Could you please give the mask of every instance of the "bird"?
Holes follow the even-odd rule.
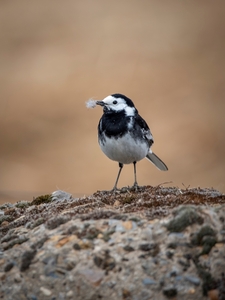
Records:
[[[152,152],[151,148],[154,142],[152,134],[146,122],[139,114],[132,100],[124,95],[119,93],[115,93],[106,97],[102,100],[96,101],[96,105],[103,106],[103,114],[98,125],[98,142],[103,153],[110,159],[119,163],[119,171],[112,191],[118,190],[117,186],[120,176],[124,164],[133,164],[134,170],[134,183],[132,187],[136,189],[138,188],[136,169],[136,163],[142,159],[146,158],[157,167],[160,171],[166,171],[169,169],[166,165],[157,155]]]

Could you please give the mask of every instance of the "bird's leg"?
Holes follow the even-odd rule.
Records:
[[[138,186],[136,172],[136,161],[133,162],[134,168],[134,183],[133,187],[136,189]]]
[[[117,184],[122,170],[123,166],[123,164],[121,163],[119,163],[119,168],[120,168],[117,176],[115,184],[113,188],[113,191],[117,190]]]

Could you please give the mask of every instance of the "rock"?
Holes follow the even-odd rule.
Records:
[[[0,280],[4,280],[6,277],[6,273],[4,272],[0,272]]]
[[[193,284],[197,286],[200,285],[201,281],[199,278],[191,275],[186,275],[185,278],[186,280]]]
[[[14,282],[19,283],[22,281],[22,278],[20,273],[16,273],[14,276]]]
[[[132,246],[127,245],[123,247],[124,250],[128,252],[131,252],[135,250]]]
[[[167,229],[171,232],[182,232],[186,227],[194,224],[195,223],[202,224],[203,222],[203,218],[197,213],[195,208],[192,206],[182,206],[174,212],[175,217],[166,224]]]
[[[191,300],[200,299],[207,296],[212,298],[213,291],[222,299],[225,289],[225,282],[223,274],[225,268],[224,259],[225,205],[221,205],[225,198],[222,194],[213,198],[213,203],[218,199],[218,206],[210,205],[210,193],[185,190],[181,193],[176,188],[146,187],[134,191],[126,189],[123,193],[99,192],[93,195],[79,199],[65,198],[44,202],[22,207],[17,205],[5,206],[2,210],[7,212],[12,219],[7,226],[0,226],[0,293],[1,299],[21,299],[25,297],[33,300],[46,299],[74,299],[80,300],[87,299],[131,299],[138,300],[161,299]],[[178,220],[178,230],[184,229],[178,232],[168,231],[166,224],[177,224],[171,221]],[[177,206],[183,200],[193,202],[196,206],[178,206],[173,212],[171,207]],[[190,216],[192,223],[186,220],[184,225],[181,219],[182,214]],[[120,206],[114,207],[116,199],[120,202]],[[200,200],[208,205],[199,205]]]
[[[142,251],[149,252],[150,255],[155,256],[157,255],[159,251],[159,247],[158,244],[154,243],[143,243],[139,245],[139,249]]]
[[[208,296],[210,300],[220,300],[219,297],[219,291],[217,289],[213,289],[213,290],[208,291]]]
[[[2,227],[7,226],[9,225],[9,221],[5,220],[1,222],[1,219],[0,222]],[[11,217],[7,218],[10,219],[10,218]],[[2,217],[2,219],[3,219],[3,218]]]
[[[14,262],[12,261],[9,262],[5,265],[4,270],[6,272],[10,271],[13,267],[14,266]]]
[[[78,243],[74,243],[76,244],[73,244],[73,248],[76,250],[81,250],[81,248],[79,244]]]
[[[42,295],[49,296],[52,294],[52,291],[44,287],[42,287],[41,286],[40,291],[44,294]]]
[[[11,248],[15,245],[24,243],[25,242],[29,239],[27,236],[28,235],[22,235],[18,237],[19,236],[15,235],[16,238],[11,237],[9,241],[10,242],[4,243],[3,248],[5,250],[7,250]]]
[[[116,265],[115,259],[110,255],[109,250],[105,250],[104,253],[99,253],[99,254],[94,256],[94,262],[96,266],[104,270],[109,271],[113,269]]]
[[[76,238],[76,237],[72,235],[70,236],[65,237],[61,239],[60,239],[56,245],[56,247],[61,247],[70,242],[71,241],[75,240]]]
[[[67,216],[57,216],[59,217],[54,217],[48,220],[46,224],[46,228],[50,229],[54,229],[61,225],[62,224],[64,224],[69,221],[69,217]]]
[[[29,251],[25,251],[22,256],[21,262],[20,271],[23,272],[28,269],[36,253],[36,250],[31,250]]]
[[[71,290],[66,293],[66,297],[70,299],[73,298],[74,294],[74,291]]]
[[[124,288],[123,287],[122,294],[123,299],[130,299],[131,295],[131,292],[128,290]]]
[[[91,269],[81,269],[83,270],[79,270],[79,273],[84,276],[86,280],[90,282],[92,285],[97,286],[99,285],[102,280],[104,276],[104,271]]]
[[[163,293],[166,297],[171,298],[175,297],[177,294],[177,289],[173,286],[168,286],[163,288]]]
[[[53,201],[57,201],[58,200],[62,201],[64,200],[68,200],[72,199],[72,195],[66,192],[61,190],[56,190],[58,191],[55,191],[51,194],[52,198]]]
[[[143,278],[142,283],[146,286],[154,284],[154,285],[158,283],[154,280],[148,277],[145,278],[144,279]]]
[[[126,221],[122,223],[122,225],[126,230],[130,230],[136,228],[137,226],[135,222],[131,221]]]

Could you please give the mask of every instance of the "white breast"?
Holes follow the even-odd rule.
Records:
[[[111,159],[112,160],[125,164],[129,164],[134,162],[135,161],[139,161],[144,158],[145,158],[149,151],[149,148],[146,142],[142,142],[138,140],[136,142],[133,138],[130,134],[131,133],[127,133],[127,134],[120,138],[114,139],[116,138],[109,138],[105,137],[104,143],[100,141],[99,142],[101,149],[107,157]]]

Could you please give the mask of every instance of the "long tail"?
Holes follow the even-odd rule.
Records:
[[[168,169],[168,168],[162,160],[150,150],[151,151],[147,154],[146,158],[156,166],[159,170],[163,171],[167,171]]]

